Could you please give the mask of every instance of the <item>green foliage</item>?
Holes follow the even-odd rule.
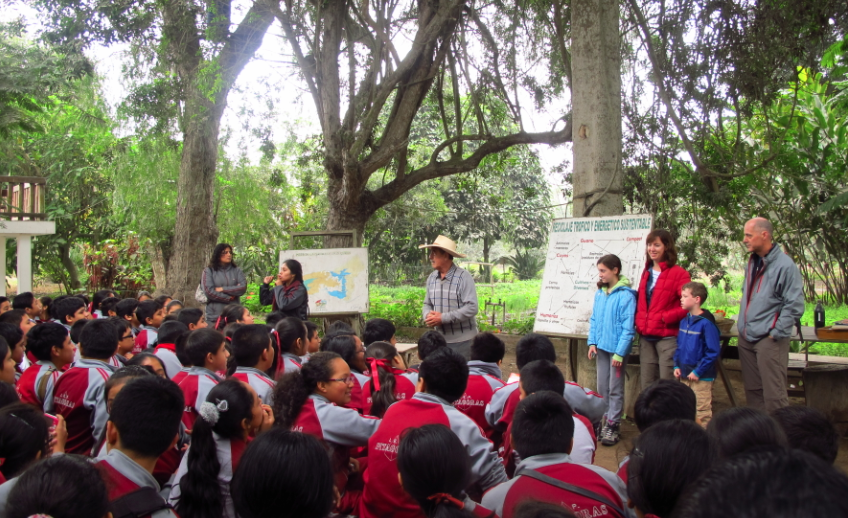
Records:
[[[507,263],[512,266],[512,271],[519,280],[528,280],[536,278],[544,267],[545,259],[541,254],[534,250],[526,249],[523,254],[517,250],[514,256],[508,258]]]

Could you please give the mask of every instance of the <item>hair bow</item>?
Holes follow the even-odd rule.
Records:
[[[391,363],[386,359],[368,358],[370,374],[372,380],[374,384],[374,390],[379,392],[380,388],[379,375],[378,368],[380,367],[384,368],[387,372],[392,373]]]

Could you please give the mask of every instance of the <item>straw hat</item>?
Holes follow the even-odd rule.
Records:
[[[425,248],[438,248],[444,251],[453,257],[460,258],[464,258],[467,256],[456,252],[456,243],[450,239],[440,234],[435,240],[433,244],[423,245],[418,246],[420,249]]]

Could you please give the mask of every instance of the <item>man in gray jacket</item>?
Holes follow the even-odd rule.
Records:
[[[425,325],[432,327],[444,335],[448,346],[469,360],[471,343],[478,330],[475,318],[478,312],[478,303],[475,284],[471,274],[453,263],[455,257],[463,258],[466,256],[456,252],[456,243],[448,238],[440,235],[433,244],[419,246],[419,248],[430,248],[429,259],[434,270],[427,280],[427,289],[422,312]]]
[[[745,223],[743,243],[751,253],[744,280],[738,324],[739,336],[739,352],[746,395],[748,405],[769,412],[788,405],[787,388],[787,374],[789,347],[789,339],[805,308],[802,277],[795,263],[773,241],[773,228],[770,222],[764,218],[754,218]]]

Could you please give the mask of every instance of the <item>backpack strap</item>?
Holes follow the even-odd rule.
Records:
[[[591,490],[570,484],[541,473],[532,469],[526,469],[521,471],[520,476],[526,476],[567,491],[573,493],[595,500],[605,505],[616,512],[622,518],[628,515],[618,506],[605,497]]]
[[[142,487],[138,489],[128,493],[110,503],[110,507],[113,518],[140,518],[151,515],[161,510],[172,508],[153,487]]]
[[[48,370],[46,374],[40,379],[38,384],[36,388],[36,394],[38,398],[43,404],[46,396],[47,383],[52,374],[56,369],[52,366],[48,366]]]

